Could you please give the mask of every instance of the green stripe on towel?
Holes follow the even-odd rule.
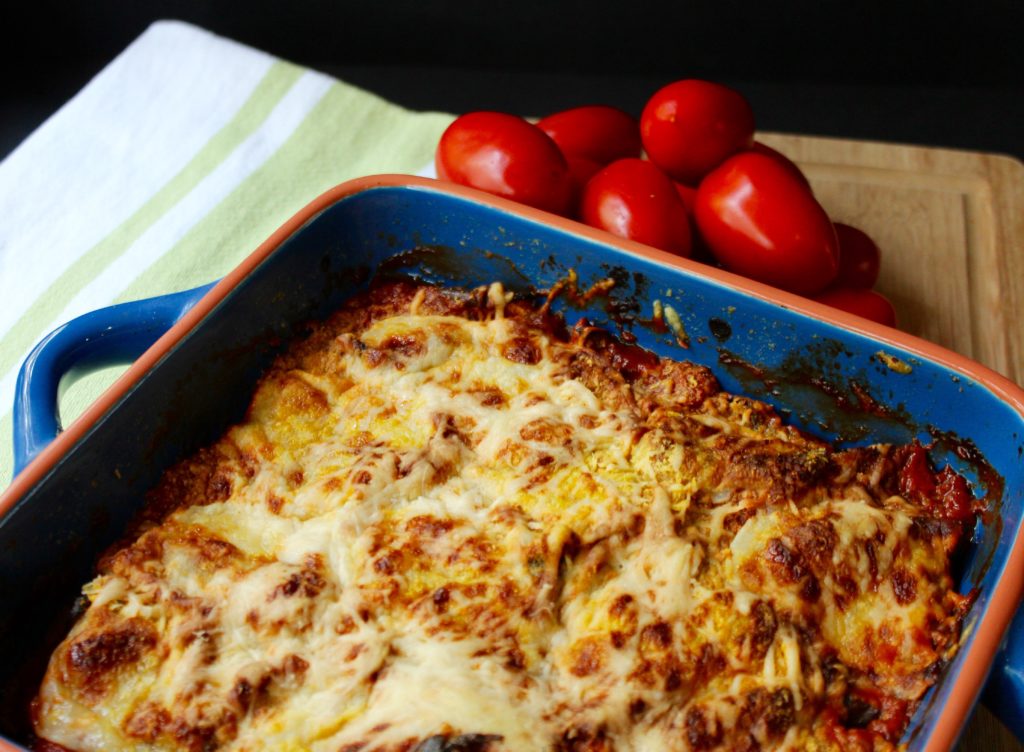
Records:
[[[186,234],[178,244],[130,284],[118,301],[141,299],[170,289],[180,290],[206,283],[225,275],[298,210],[321,193],[346,180],[364,175],[389,172],[408,173],[420,170],[432,157],[436,143],[453,117],[444,113],[413,113],[350,85],[335,82],[283,146]]]
[[[259,126],[303,72],[303,68],[284,62],[275,62],[233,118],[217,132],[184,168],[113,232],[87,251],[56,279],[19,319],[0,343],[0,376],[19,364],[17,360],[27,348],[46,334],[44,330],[63,309],[67,302],[97,276],[103,268],[115,260],[156,221],[185,196]],[[5,477],[0,466],[0,485]]]
[[[305,204],[334,185],[362,175],[390,172],[409,173],[418,171],[431,160],[436,143],[453,116],[440,113],[412,113],[351,85],[335,82],[285,143],[185,234],[179,242],[138,277],[118,296],[118,303],[196,286],[223,276]],[[47,294],[58,299],[37,311],[43,297],[12,331],[25,343],[2,342],[5,355],[21,352],[44,333],[28,326],[45,326],[75,292],[90,281],[227,156],[236,145],[257,128],[304,70],[285,63],[276,63],[238,114],[179,175],[123,226],[85,255]],[[68,390],[60,407],[67,423],[76,417],[115,380],[122,369],[105,369]],[[0,441],[0,489],[11,480],[13,459],[10,441]],[[0,436],[11,436],[12,424],[10,411],[0,416]]]

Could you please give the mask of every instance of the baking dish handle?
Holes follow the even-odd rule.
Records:
[[[131,363],[143,353],[204,296],[212,284],[182,292],[110,306],[80,316],[57,328],[41,340],[24,361],[17,378],[13,415],[14,472],[18,473],[60,433],[59,398],[62,381],[106,366]]]
[[[1024,608],[1019,608],[1004,638],[1003,648],[997,653],[990,677],[985,688],[984,699],[986,705],[1007,728],[1011,730],[1018,740],[1024,741]]]

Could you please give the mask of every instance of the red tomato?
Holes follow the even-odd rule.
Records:
[[[948,464],[941,472],[933,472],[926,449],[918,443],[914,443],[898,450],[893,459],[900,465],[898,477],[900,493],[907,499],[921,498],[933,513],[942,518],[958,520],[970,519],[974,512],[974,498],[964,477],[960,475]]]
[[[549,115],[538,122],[537,126],[556,142],[566,156],[583,157],[603,165],[621,158],[640,157],[641,145],[638,121],[626,112],[610,106],[593,105],[573,108]]]
[[[682,200],[687,211],[687,216],[691,229],[691,249],[690,258],[710,265],[717,265],[717,261],[697,231],[695,225],[694,213],[697,189],[673,181],[673,185]]]
[[[568,165],[557,145],[542,131],[522,118],[502,113],[481,111],[468,113],[457,118],[442,135],[436,151],[435,160],[438,177],[476,188],[541,209],[558,213],[566,213],[571,203],[572,187]]]
[[[897,455],[903,455],[907,458],[902,463],[898,475],[900,492],[906,499],[912,499],[920,495],[928,496],[933,493],[935,486],[935,479],[929,463],[927,451],[921,444],[915,441],[914,443],[897,451]]]
[[[683,184],[673,180],[673,185],[684,204],[687,210],[688,216],[692,218],[695,206],[697,189]]]
[[[796,164],[782,153],[760,142],[755,141],[750,149],[752,151],[767,155],[775,158],[788,168],[810,189],[810,183],[804,174]]]
[[[968,519],[974,514],[974,498],[964,477],[955,472],[948,464],[936,477],[936,495],[939,503],[933,507],[940,517],[962,520]]]
[[[880,254],[878,246],[866,233],[854,227],[840,223],[834,223],[839,245],[839,269],[836,283],[844,287],[859,288],[872,288],[877,281],[880,265]]]
[[[582,199],[581,214],[584,222],[622,237],[634,240],[684,256],[689,256],[691,248],[690,229],[685,207],[669,178],[650,162],[633,158],[617,160],[595,175],[586,186]]]
[[[896,326],[896,317],[894,308],[889,300],[876,291],[868,289],[833,288],[812,297],[817,301],[852,314],[863,317],[888,326]]]
[[[683,183],[693,185],[732,154],[753,145],[754,119],[751,107],[741,94],[725,86],[705,81],[690,79],[669,84],[654,94],[644,108],[640,122],[642,143],[650,159],[673,178]]]
[[[716,257],[726,268],[754,279],[802,294],[811,294],[821,290],[835,278],[838,265],[837,240],[831,221],[806,186],[776,159],[747,150],[730,158],[702,181],[697,192],[695,216],[701,235]]]
[[[584,157],[566,156],[571,178],[572,186],[574,216],[578,217],[580,202],[585,186],[594,175],[602,169],[603,165]]]

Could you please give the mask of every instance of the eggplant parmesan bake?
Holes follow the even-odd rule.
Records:
[[[164,475],[129,536],[103,556],[76,625],[54,653],[31,710],[40,750],[310,750],[330,752],[664,751],[726,749],[896,749],[916,705],[956,649],[970,597],[955,592],[949,560],[974,513],[968,484],[950,469],[934,472],[922,447],[880,445],[839,451],[784,424],[767,404],[722,392],[709,369],[659,357],[581,322],[571,331],[543,305],[513,299],[500,285],[469,292],[396,281],[353,300],[280,357],[260,382],[244,422]]]

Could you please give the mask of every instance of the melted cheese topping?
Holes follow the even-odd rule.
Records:
[[[833,749],[854,741],[883,749],[898,740],[908,714],[956,645],[965,600],[954,593],[948,571],[949,529],[885,487],[885,474],[850,471],[867,457],[884,463],[887,447],[845,456],[784,426],[766,405],[720,393],[706,369],[649,358],[641,368],[582,338],[566,341],[506,310],[510,297],[493,286],[476,316],[459,297],[446,307],[419,288],[380,316],[349,307],[270,371],[257,389],[248,418],[214,446],[169,472],[152,503],[172,510],[101,564],[99,576],[84,589],[90,606],[53,656],[34,708],[38,736],[73,750],[544,750]]]

